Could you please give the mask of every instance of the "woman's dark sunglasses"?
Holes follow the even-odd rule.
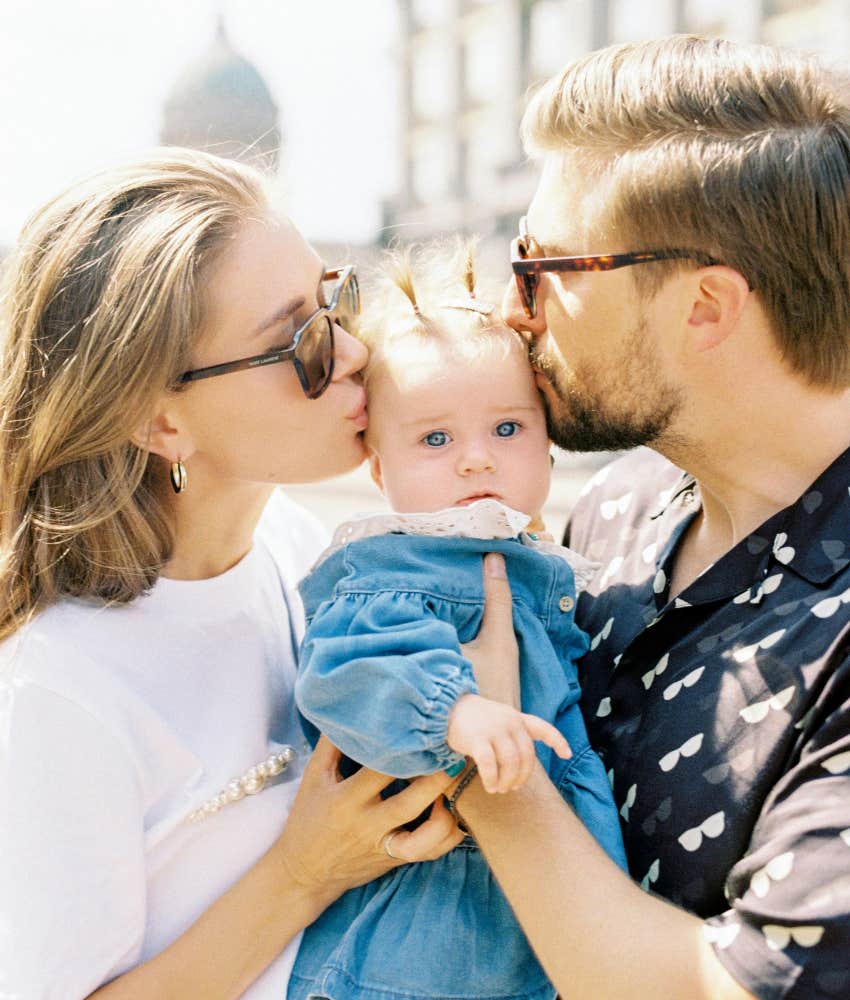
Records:
[[[322,282],[335,282],[327,304],[316,309],[296,331],[288,347],[258,355],[185,372],[177,379],[180,384],[243,370],[292,361],[304,393],[310,399],[319,398],[331,381],[334,365],[334,322],[349,330],[360,309],[359,289],[354,264],[324,271]]]
[[[532,252],[537,245],[533,237],[528,233],[526,218],[520,220],[520,234],[511,242],[511,265],[516,281],[523,308],[528,318],[535,318],[537,311],[537,293],[541,274],[545,272],[582,272],[609,271],[632,265],[672,259],[693,259],[705,265],[718,263],[701,251],[689,249],[668,249],[581,256],[557,257],[534,256]]]

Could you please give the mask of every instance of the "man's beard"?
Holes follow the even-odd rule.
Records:
[[[624,450],[643,445],[657,445],[664,437],[682,406],[682,395],[678,389],[661,381],[660,368],[649,346],[645,319],[626,337],[618,363],[606,370],[599,370],[586,362],[566,371],[562,362],[532,352],[532,362],[550,381],[557,403],[546,400],[547,427],[551,440],[562,449],[586,452]]]

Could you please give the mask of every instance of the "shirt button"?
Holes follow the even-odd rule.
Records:
[[[570,612],[574,606],[574,599],[566,594],[559,599],[558,605],[561,612]]]

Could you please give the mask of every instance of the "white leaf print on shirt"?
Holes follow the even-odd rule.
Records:
[[[641,888],[647,892],[652,884],[657,881],[660,873],[660,859],[656,858],[652,863],[646,874],[640,883]]]
[[[707,941],[716,945],[721,950],[727,948],[733,943],[741,929],[741,924],[733,922],[729,922],[720,926],[708,924],[703,924],[703,932]]]
[[[642,676],[642,682],[646,690],[650,689],[656,676],[663,674],[667,668],[669,658],[669,654],[664,654],[655,666],[649,671]]]
[[[761,928],[770,949],[776,951],[785,949],[792,941],[799,946],[808,948],[816,946],[820,941],[824,932],[824,927],[817,925],[804,925],[789,927],[766,924]]]
[[[623,564],[624,560],[623,556],[617,555],[608,564],[601,576],[598,585],[600,590],[605,588],[611,579],[616,576]]]
[[[847,771],[850,767],[850,751],[845,751],[832,756],[822,762],[822,767],[827,770],[830,774],[836,775]]]
[[[600,514],[604,520],[611,520],[618,514],[622,514],[627,511],[631,503],[633,493],[629,492],[616,499],[604,501],[600,506]]]
[[[580,492],[580,496],[584,496],[593,489],[606,481],[610,473],[611,466],[604,466],[584,485]]]
[[[725,831],[725,814],[722,810],[711,815],[698,826],[685,831],[678,839],[679,843],[689,852],[695,852],[702,846],[703,838],[716,839]]]
[[[698,733],[687,740],[678,748],[671,751],[664,755],[659,761],[659,765],[662,771],[667,772],[673,770],[677,765],[681,757],[689,758],[695,755],[702,746],[704,735],[703,733]]]
[[[850,603],[850,587],[841,594],[825,598],[813,606],[811,610],[813,615],[819,618],[824,619],[828,618],[835,614],[842,605]]]
[[[741,647],[733,652],[733,656],[738,663],[742,663],[752,658],[758,650],[764,650],[768,649],[777,643],[785,633],[786,629],[780,629],[768,635],[758,642],[748,646]]]
[[[673,682],[664,689],[663,694],[663,699],[669,701],[677,697],[680,692],[683,688],[689,688],[696,684],[704,672],[705,666],[700,666],[687,674],[682,678]]]
[[[598,634],[592,638],[590,646],[591,650],[595,650],[599,646],[601,642],[605,640],[610,636],[614,621],[614,617],[610,617]]]
[[[781,532],[776,535],[773,545],[773,553],[775,558],[780,562],[784,564],[789,564],[795,555],[795,548],[786,545],[788,538],[787,533]]]
[[[767,699],[752,703],[739,711],[739,715],[749,724],[759,723],[766,718],[771,710],[780,711],[786,707],[792,699],[796,688],[792,685]]]
[[[755,604],[760,603],[763,596],[775,592],[779,586],[783,578],[782,574],[777,573],[765,578],[761,583],[756,586],[754,591],[750,588],[738,595],[733,599],[733,603],[738,604],[748,603]]]
[[[786,852],[775,857],[762,868],[753,873],[750,883],[750,888],[759,898],[763,898],[768,894],[772,882],[784,880],[792,872],[794,852]]]
[[[646,564],[650,564],[654,561],[657,548],[657,543],[653,542],[648,545],[642,550],[641,557]]]
[[[636,800],[637,787],[634,783],[628,790],[625,802],[621,808],[620,814],[626,822],[628,822],[630,810],[633,806]]]

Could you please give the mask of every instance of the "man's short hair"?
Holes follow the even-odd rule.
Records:
[[[577,152],[588,166],[610,180],[612,196],[602,221],[629,250],[688,246],[740,271],[763,303],[785,361],[813,384],[836,389],[850,385],[850,119],[847,78],[808,56],[761,46],[745,46],[722,40],[675,36],[649,42],[615,46],[589,54],[546,83],[530,102],[521,125],[525,147],[530,153]],[[668,261],[634,270],[640,291],[654,293],[671,270],[692,264]]]

